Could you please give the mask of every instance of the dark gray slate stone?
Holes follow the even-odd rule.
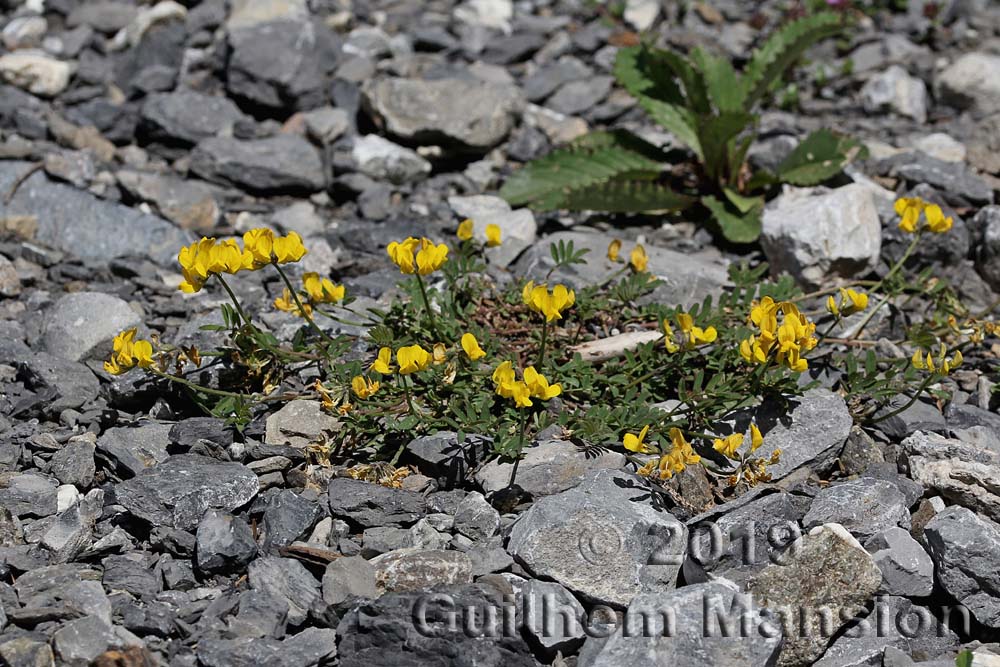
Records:
[[[918,597],[926,597],[932,593],[934,582],[934,566],[933,561],[921,545],[912,537],[908,531],[898,527],[891,527],[877,534],[865,543],[865,547],[872,555],[883,576],[882,591],[891,595]]]
[[[808,529],[827,523],[838,523],[860,539],[865,540],[881,531],[894,526],[909,528],[910,520],[907,498],[897,486],[887,481],[867,477],[832,485],[822,490],[815,498],[809,510],[802,520],[804,528]]]
[[[65,446],[54,454],[50,462],[50,472],[63,484],[73,484],[79,488],[86,489],[92,484],[96,468],[94,457],[96,447],[93,443],[81,440],[69,441]]]
[[[196,534],[196,562],[198,569],[205,573],[225,573],[239,571],[257,555],[257,548],[251,528],[245,521],[226,512],[210,509],[204,516],[198,526]]]
[[[54,515],[57,509],[57,484],[51,478],[34,473],[5,472],[0,474],[0,506],[6,509],[13,515],[19,517],[25,516],[44,517]]]
[[[234,103],[224,97],[205,94],[185,89],[179,89],[172,92],[154,94],[147,97],[141,109],[141,129],[149,139],[186,145],[193,145],[205,138],[231,133],[234,126],[247,118]]]
[[[317,601],[321,601],[322,597],[320,584],[298,560],[288,558],[264,557],[251,562],[248,572],[250,586],[255,590],[262,591],[278,599],[283,599],[288,602],[289,608],[287,619],[290,625],[299,625],[307,618],[309,611]]]
[[[35,352],[16,363],[22,372],[28,387],[37,392],[51,392],[44,406],[45,412],[56,415],[67,408],[79,408],[96,398],[100,390],[99,380],[87,366],[44,352]]]
[[[492,440],[488,437],[472,434],[467,434],[463,443],[457,442],[457,433],[444,431],[415,439],[407,447],[404,453],[406,459],[416,465],[422,474],[436,479],[442,489],[450,489],[465,482],[469,472],[485,460],[490,450]]]
[[[310,500],[286,488],[269,498],[264,512],[261,548],[265,552],[291,544],[310,530],[323,513],[316,501]]]
[[[196,652],[199,662],[204,667],[285,667],[310,667],[329,664],[336,656],[336,631],[328,628],[307,628],[298,634],[280,641],[269,637],[242,637],[235,639],[211,639],[199,641]]]
[[[273,193],[287,191],[318,191],[326,185],[326,174],[318,151],[306,140],[294,135],[283,134],[268,138],[244,141],[228,137],[215,137],[202,140],[191,153],[191,170],[209,181],[236,186],[255,193]]]
[[[98,438],[97,447],[101,454],[111,459],[129,476],[134,476],[147,469],[165,461],[169,458],[168,449],[171,424],[148,423],[137,427],[116,427],[108,429]]]
[[[951,204],[958,206],[968,203],[981,205],[993,203],[992,188],[983,180],[969,171],[964,165],[943,161],[920,152],[896,155],[882,160],[877,166],[878,171],[886,175],[905,179],[913,184],[926,184],[938,189]]]
[[[188,454],[175,456],[156,466],[145,470],[132,479],[119,483],[115,488],[116,500],[131,513],[155,525],[170,525],[183,530],[193,530],[208,508],[232,510],[248,503],[259,491],[258,477],[242,464],[220,462],[211,458]]]
[[[426,500],[423,495],[412,491],[384,487],[379,485],[343,477],[331,479],[328,489],[329,501],[331,513],[336,517],[347,519],[363,527],[370,527],[386,525],[408,525],[414,523],[427,511]]]

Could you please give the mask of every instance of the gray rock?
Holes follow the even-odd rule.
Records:
[[[880,595],[875,598],[873,611],[866,616],[858,618],[852,628],[839,637],[829,646],[821,659],[814,663],[815,667],[858,667],[881,666],[890,667],[889,656],[893,648],[903,650],[907,655],[935,656],[950,652],[958,647],[958,637],[927,608],[902,597]],[[931,663],[921,661],[920,665],[931,667]],[[955,661],[949,660],[948,667]]]
[[[200,181],[182,179],[166,175],[147,173],[123,169],[117,172],[116,177],[120,186],[126,190],[131,196],[153,204],[162,216],[175,223],[184,229],[190,229],[206,233],[210,232],[221,215],[221,210],[216,200],[216,192],[214,188]]]
[[[925,527],[924,536],[928,550],[936,566],[937,580],[946,591],[968,609],[976,620],[991,628],[1000,627],[1000,525],[988,519],[980,517],[967,508],[952,505],[933,517]]]
[[[61,297],[46,313],[43,329],[42,340],[47,351],[63,358],[78,361],[93,355],[103,356],[111,352],[111,340],[123,330],[140,325],[142,319],[125,301],[115,296],[99,292],[77,292]]]
[[[905,410],[889,418],[881,419],[877,422],[877,428],[893,441],[899,441],[918,431],[944,432],[947,427],[944,417],[934,403],[923,400],[918,400]],[[875,414],[876,418],[880,418],[903,407],[910,400],[904,396],[900,396],[893,399]]]
[[[333,629],[312,627],[303,630],[297,634],[280,641],[270,637],[241,637],[234,639],[206,639],[199,642],[196,651],[199,663],[205,667],[225,667],[261,665],[273,665],[277,667],[309,667],[328,664],[336,658],[336,633]]]
[[[861,610],[879,588],[882,577],[872,558],[845,529],[836,523],[817,527],[788,547],[788,557],[779,564],[770,565],[750,580],[748,589],[759,603],[778,615],[783,628],[784,640],[777,665],[810,664],[822,655],[829,637]]]
[[[288,545],[297,540],[310,530],[323,513],[317,502],[306,498],[286,488],[269,498],[264,511],[261,549],[266,552]]]
[[[105,589],[109,590],[126,592],[133,596],[146,600],[150,600],[162,591],[163,579],[160,572],[154,570],[152,566],[153,555],[147,552],[135,551],[130,553],[105,557],[102,561],[103,571],[101,581]]]
[[[169,525],[184,530],[195,529],[207,509],[232,510],[246,504],[255,497],[259,489],[258,476],[241,464],[220,462],[204,456],[185,454],[170,457],[167,461],[141,472],[135,477],[120,483],[115,488],[116,500],[134,515],[155,525]]]
[[[979,274],[994,290],[1000,290],[1000,206],[989,206],[981,209],[972,220],[972,228],[980,230],[981,241],[976,247],[976,268]]]
[[[367,558],[371,558],[377,555],[396,550],[416,546],[413,541],[413,536],[410,530],[391,526],[377,526],[364,529],[362,536],[362,548],[361,555]]]
[[[52,182],[43,173],[34,173],[23,182],[9,202],[0,201],[0,217],[21,216],[35,216],[38,226],[36,241],[84,260],[104,262],[122,256],[145,254],[164,264],[175,264],[179,247],[190,242],[186,234],[166,221],[132,208],[99,198],[71,186]],[[0,192],[10,191],[15,180],[22,176],[33,165],[20,161],[0,162]]]
[[[67,16],[66,23],[68,27],[73,28],[83,25],[87,25],[100,32],[107,34],[113,34],[129,25],[136,17],[138,13],[136,7],[128,3],[111,0],[98,0],[98,1],[77,6]]]
[[[572,56],[564,56],[552,63],[546,64],[524,78],[522,87],[526,98],[532,102],[539,102],[551,94],[562,85],[574,81],[584,80],[592,75],[592,70],[576,57]]]
[[[919,136],[914,138],[911,144],[913,148],[942,161],[960,163],[966,162],[967,150],[965,145],[946,133],[940,132],[934,132],[929,134]]]
[[[654,508],[649,501],[649,491],[638,478],[614,470],[599,470],[588,473],[578,487],[539,500],[520,516],[511,529],[507,550],[535,576],[554,580],[590,601],[626,607],[633,596],[643,591],[673,587],[686,550],[686,528],[666,510]]]
[[[309,21],[291,20],[274,20],[230,29],[228,41],[231,50],[226,75],[227,89],[235,96],[272,110],[280,110],[287,107],[300,108],[312,108],[323,101],[323,71],[321,58],[325,55],[317,25]]]
[[[134,476],[145,470],[165,461],[170,457],[167,451],[170,441],[171,424],[147,423],[137,427],[117,427],[108,429],[97,439],[97,449],[116,464],[127,476]]]
[[[681,252],[645,245],[648,256],[648,271],[664,282],[647,298],[656,302],[685,305],[701,303],[707,295],[718,296],[729,282],[726,263],[719,258]],[[606,258],[607,247],[615,236],[581,232],[557,232],[544,238],[525,251],[514,265],[514,273],[536,280],[544,280],[554,264],[549,250],[552,243],[572,241],[576,249],[588,249],[587,263],[561,268],[551,274],[549,281],[565,283],[576,288],[602,283],[623,267],[620,263],[613,263]],[[626,258],[632,249],[627,243],[622,251]]]
[[[374,567],[376,590],[380,595],[389,592],[420,591],[439,585],[472,583],[472,562],[466,554],[457,551],[405,549],[380,555],[373,559],[370,564]]]
[[[494,224],[500,227],[502,243],[499,247],[487,248],[485,254],[488,260],[500,266],[506,266],[516,259],[521,252],[537,240],[537,223],[531,211],[527,208],[514,210],[501,198],[488,195],[472,195],[470,196],[452,196],[448,198],[448,204],[458,217],[472,219],[474,240],[480,243],[485,242],[487,225]]]
[[[6,82],[23,89],[33,94],[45,97],[54,97],[66,89],[75,70],[74,63],[61,61],[48,55],[41,51],[30,49],[24,49],[0,56],[0,77]]]
[[[927,87],[921,79],[910,76],[904,67],[893,65],[883,72],[870,78],[862,88],[860,92],[862,104],[866,112],[873,113],[889,110],[903,116],[911,118],[919,123],[925,123],[927,115]]]
[[[908,529],[910,525],[907,498],[897,486],[887,481],[866,477],[831,485],[819,492],[802,521],[805,528],[809,529],[829,523],[837,523],[862,540],[868,539],[877,533],[894,526],[901,526]]]
[[[214,137],[202,140],[191,153],[191,170],[208,181],[237,186],[255,193],[269,193],[287,191],[318,191],[326,185],[326,173],[319,153],[310,143],[296,135],[280,134],[273,137],[243,141],[228,137]]]
[[[619,470],[625,465],[625,458],[621,453],[605,451],[596,456],[589,455],[568,440],[545,440],[524,449],[516,474],[515,484],[534,497],[556,494],[576,486],[587,472],[597,469]],[[475,479],[487,495],[508,488],[514,464],[500,459],[493,459],[481,467],[475,474]]]
[[[20,575],[13,585],[22,608],[36,615],[49,611],[57,618],[71,618],[89,615],[95,615],[111,623],[111,604],[101,584],[99,571],[75,566],[61,564],[37,567]]]
[[[37,392],[46,392],[48,399],[44,407],[47,413],[55,415],[68,408],[80,408],[96,398],[100,390],[100,385],[96,377],[87,366],[46,352],[35,352],[18,361],[18,365],[25,377],[26,385]]]
[[[323,410],[320,401],[298,399],[288,402],[279,410],[267,417],[265,429],[265,443],[269,445],[289,445],[302,449],[310,444],[325,442],[339,430],[340,424],[339,420]]]
[[[330,107],[323,107],[302,113],[306,128],[310,137],[315,141],[325,145],[332,143],[351,128],[352,122],[347,110]]]
[[[511,86],[468,79],[447,79],[429,80],[407,79],[378,79],[367,84],[363,90],[363,102],[390,134],[405,140],[422,144],[438,144],[475,152],[484,152],[504,139],[512,128],[516,119],[523,110],[524,100],[519,90]],[[462,100],[463,104],[455,104],[454,100]]]
[[[556,583],[528,580],[521,587],[516,601],[523,615],[521,622],[531,642],[539,647],[545,656],[553,657],[558,653],[565,655],[572,654],[583,642],[587,636],[584,629],[586,613],[582,605],[568,590]]]
[[[0,254],[0,296],[7,297],[13,297],[21,294],[21,282],[14,264],[4,256]]]
[[[533,667],[537,664],[521,633],[504,631],[504,615],[492,612],[503,604],[500,594],[483,586],[452,586],[437,588],[432,596],[423,591],[388,593],[374,600],[354,605],[345,615],[338,626],[338,654],[341,667],[388,667],[392,665],[426,665],[430,667],[446,667],[457,664],[503,665],[507,667]],[[467,613],[467,619],[456,624],[447,622],[459,610],[459,618]],[[475,627],[473,632],[464,631],[466,627]]]
[[[309,10],[306,0],[233,0],[228,19],[224,20],[226,29],[233,31],[277,20],[305,20],[309,15]]]
[[[388,181],[395,184],[400,184],[420,180],[430,173],[431,169],[430,163],[414,151],[394,143],[375,134],[369,134],[355,139],[351,155],[358,171],[375,179]]]
[[[953,503],[967,507],[996,521],[1000,521],[1000,495],[995,490],[994,482],[1000,475],[1000,452],[982,449],[959,440],[949,439],[939,435],[919,432],[902,441],[902,461],[906,466],[910,477]]]
[[[780,628],[754,605],[754,600],[722,583],[714,582],[689,585],[676,590],[639,593],[631,602],[621,622],[615,624],[610,633],[599,628],[585,643],[578,661],[579,667],[615,667],[621,665],[640,667],[681,664],[726,665],[753,667],[762,667],[775,664],[782,641]],[[605,641],[600,637],[611,634]]]
[[[587,111],[602,101],[609,93],[614,82],[614,78],[610,76],[595,76],[585,80],[568,82],[561,86],[546,102],[546,106],[560,113],[568,115],[576,115]]]
[[[762,225],[761,244],[774,273],[787,272],[803,285],[810,288],[850,279],[870,272],[878,262],[881,246],[881,229],[879,217],[871,191],[864,185],[853,184],[833,190],[786,188],[785,192],[765,208]],[[808,226],[801,223],[806,217],[812,222]]]
[[[293,626],[301,625],[316,602],[322,599],[320,584],[298,560],[287,558],[265,557],[254,560],[249,566],[248,575],[250,586],[255,590],[262,591],[278,599],[285,599],[290,607],[287,618],[289,624]]]
[[[63,484],[71,484],[83,489],[87,488],[93,483],[96,466],[94,458],[96,446],[91,442],[83,440],[71,440],[61,449],[55,453],[50,461],[50,472]]]
[[[375,484],[338,476],[330,481],[328,492],[331,514],[336,517],[345,518],[363,527],[390,525],[408,525],[414,523],[427,512],[426,500],[420,493],[399,489],[389,488]]]
[[[202,518],[197,527],[195,562],[200,571],[206,574],[240,572],[257,554],[257,548],[251,528],[245,521],[226,512],[217,510],[209,510]]]
[[[961,109],[969,109],[981,113],[1000,112],[1000,84],[992,74],[1000,67],[1000,56],[981,52],[964,53],[939,74],[936,81],[941,101]]]
[[[39,640],[30,636],[22,636],[15,638],[10,638],[0,644],[0,656],[10,667],[45,667],[55,664],[52,650],[47,642]]]
[[[418,438],[409,443],[404,453],[406,460],[413,462],[423,474],[436,480],[442,489],[450,489],[465,483],[470,472],[486,459],[491,449],[491,439],[481,435],[467,434],[463,442],[458,442],[456,433],[443,431]]]
[[[51,553],[50,562],[57,563],[73,561],[90,546],[93,540],[93,530],[104,504],[104,492],[100,489],[93,489],[81,501],[59,514],[42,536],[40,544]]]
[[[342,557],[331,562],[327,565],[322,581],[322,592],[324,601],[331,605],[337,605],[352,597],[356,597],[373,599],[378,596],[375,579],[376,575],[375,567],[362,557]]]
[[[902,35],[892,34],[885,34],[880,40],[868,42],[859,46],[849,56],[856,72],[861,73],[885,69],[888,65],[899,64],[904,65],[922,55],[930,52],[927,48],[915,44]]]
[[[57,484],[49,478],[35,473],[0,472],[0,505],[16,517],[23,517],[27,516],[42,517],[51,516],[57,512]]]
[[[489,538],[495,534],[500,529],[500,514],[486,500],[483,495],[477,492],[471,492],[460,502],[454,518],[454,527],[456,531],[474,540]]]
[[[96,616],[85,616],[85,617],[68,622],[53,634],[52,643],[56,655],[60,660],[60,664],[69,667],[87,667],[101,654],[112,648],[123,646],[123,641],[116,633],[114,627],[104,620]]]
[[[940,192],[945,201],[955,206],[976,205],[989,204],[993,202],[993,191],[989,184],[965,166],[937,159],[921,152],[898,154],[879,161],[875,167],[878,172],[890,177],[903,179],[914,185],[925,184]]]
[[[865,547],[872,555],[883,576],[882,591],[891,595],[918,597],[926,597],[932,593],[934,582],[934,564],[930,557],[908,531],[898,527],[891,527],[876,534],[865,543]]]
[[[158,141],[191,146],[206,138],[222,135],[230,135],[235,125],[247,118],[234,103],[222,96],[209,95],[186,89],[178,89],[169,93],[155,93],[146,98],[140,111],[141,129],[149,138]]]

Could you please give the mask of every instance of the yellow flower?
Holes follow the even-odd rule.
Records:
[[[300,310],[289,290],[286,287],[283,291],[282,296],[275,299],[274,306],[280,310],[293,313],[301,317],[308,318],[312,313],[312,308],[310,304],[306,303],[302,303],[302,309]]]
[[[964,358],[960,350],[956,350],[951,358],[947,358],[947,347],[941,342],[938,354],[936,358],[929,353],[923,358],[921,351],[917,350],[914,354],[911,360],[914,367],[934,373],[939,373],[943,375],[949,374],[951,370],[960,366],[963,362]]]
[[[357,375],[352,380],[352,390],[360,399],[366,399],[375,394],[380,388],[380,383],[361,375]]]
[[[449,249],[445,244],[436,245],[428,239],[425,238],[421,240],[421,246],[416,255],[417,274],[422,275],[427,275],[437,270],[445,263]]]
[[[525,382],[515,382],[507,383],[506,390],[510,398],[514,399],[516,407],[521,408],[532,407],[531,394],[530,390]]]
[[[856,291],[849,288],[840,288],[841,304],[840,309],[845,317],[863,311],[867,308],[869,298],[866,293]]]
[[[444,363],[447,358],[447,347],[442,343],[436,343],[432,348],[432,359],[434,364],[437,365]]]
[[[662,325],[664,332],[665,347],[670,354],[677,352],[680,348],[676,342],[674,331],[668,320],[664,319]]]
[[[275,240],[273,231],[266,228],[258,228],[247,231],[243,236],[244,252],[244,269],[256,270],[270,263]]]
[[[515,382],[515,372],[510,361],[504,361],[496,367],[492,375],[492,380],[495,385],[497,394],[503,397],[510,397],[508,390],[509,386]]]
[[[112,354],[103,366],[106,372],[117,375],[133,367],[138,366],[142,368],[148,368],[154,365],[152,344],[145,340],[134,340],[138,329],[134,327],[119,333],[112,341]]]
[[[387,252],[392,261],[397,265],[403,274],[411,274],[415,273],[415,261],[414,254],[422,242],[414,237],[409,237],[401,242],[391,242],[387,247]]]
[[[533,310],[545,316],[547,322],[562,318],[562,311],[575,303],[575,292],[561,284],[557,284],[550,293],[544,285],[535,285],[533,281],[529,281],[522,290],[522,301]]]
[[[375,371],[383,375],[388,375],[393,372],[390,365],[392,353],[391,347],[381,347],[375,360],[370,368]]]
[[[716,438],[713,445],[714,449],[730,459],[738,459],[737,451],[744,441],[744,435],[739,433],[734,433],[722,439]]]
[[[638,453],[649,454],[655,451],[652,447],[644,442],[644,440],[649,430],[649,425],[645,425],[641,430],[638,436],[631,433],[625,433],[623,440],[624,446],[627,450]]]
[[[682,432],[674,426],[669,432],[672,445],[671,451],[661,457],[658,466],[661,479],[670,479],[674,473],[682,472],[687,465],[692,465],[700,462],[701,458],[693,449],[684,437]]]
[[[502,234],[500,226],[492,223],[487,225],[485,229],[486,237],[486,245],[489,247],[495,247],[501,245],[502,241]]]
[[[620,251],[622,246],[622,241],[618,239],[613,239],[609,244],[607,251],[607,256],[609,260],[613,262],[617,262],[619,258]]]
[[[754,422],[750,424],[751,441],[751,453],[756,451],[763,443],[763,437],[759,429]]]
[[[308,251],[304,246],[301,238],[298,233],[293,231],[282,237],[275,238],[273,242],[273,253],[275,261],[280,264],[295,262],[299,261]]]
[[[468,241],[473,238],[474,224],[471,219],[464,219],[458,226],[456,234],[460,241]]]
[[[940,206],[935,204],[929,204],[924,209],[924,214],[927,224],[929,230],[934,233],[944,233],[952,229],[953,221],[952,217],[945,217]]]
[[[748,319],[759,328],[758,332],[740,343],[740,352],[742,358],[751,363],[766,363],[772,354],[776,362],[796,372],[802,372],[808,368],[808,363],[802,356],[803,352],[813,349],[819,341],[815,336],[815,325],[799,312],[798,308],[791,302],[776,303],[769,297],[764,297],[760,303],[753,306]],[[779,312],[783,316],[779,324],[778,317]]]
[[[919,218],[924,209],[925,204],[923,200],[918,197],[914,197],[908,198],[904,197],[896,200],[894,207],[895,212],[901,217],[899,228],[907,233],[914,233],[917,231]]]
[[[533,366],[525,368],[523,374],[524,382],[530,390],[531,396],[546,401],[561,394],[561,386],[559,383],[550,385],[544,375],[538,373]]]
[[[212,256],[212,249],[215,243],[215,238],[203,238],[198,241],[182,248],[177,255],[184,279],[178,288],[187,293],[192,293],[200,291],[211,274]]]
[[[692,349],[697,346],[710,343],[715,341],[717,337],[717,332],[715,328],[711,326],[705,329],[695,326],[691,314],[681,312],[676,315],[679,326],[685,337],[685,349]]]
[[[327,278],[318,276],[320,274],[313,272],[308,272],[303,274],[303,287],[309,299],[313,303],[335,303],[341,301],[345,295],[345,289],[343,285],[336,285]]]
[[[243,269],[244,265],[243,253],[235,239],[228,239],[214,245],[209,251],[210,265],[211,272],[216,273],[227,273],[234,274]]]
[[[478,341],[472,333],[465,333],[461,338],[461,345],[466,355],[471,361],[475,361],[485,356],[486,352],[482,350]]]
[[[419,345],[411,345],[399,349],[396,353],[396,359],[399,366],[399,373],[405,375],[424,370],[430,363],[433,356]]]
[[[633,269],[637,272],[645,272],[648,264],[648,257],[644,247],[640,244],[637,244],[630,254],[630,258],[629,261]]]

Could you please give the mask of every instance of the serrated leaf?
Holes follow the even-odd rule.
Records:
[[[703,160],[703,152],[697,129],[698,124],[696,115],[688,109],[682,106],[674,104],[669,104],[653,98],[641,96],[636,99],[640,107],[656,122],[672,134],[682,143],[688,147],[698,156],[699,160]]]
[[[575,190],[566,194],[561,207],[573,210],[596,210],[621,213],[634,213],[667,210],[680,210],[691,206],[696,200],[692,197],[676,192],[664,185],[647,181],[615,180],[588,188]]]
[[[824,181],[839,173],[852,159],[866,155],[867,151],[858,141],[835,133],[826,129],[821,129],[809,135],[782,161],[777,170],[777,175],[780,180],[799,186],[815,185]]]
[[[743,110],[744,90],[739,76],[728,59],[709,52],[701,47],[696,47],[691,55],[691,60],[702,74],[704,79],[707,96],[718,112],[734,112]]]
[[[792,22],[780,28],[769,37],[761,47],[754,52],[749,63],[744,71],[743,82],[745,93],[744,101],[747,108],[759,102],[777,79],[804,54],[809,47],[822,39],[836,35],[844,29],[844,20],[840,15],[830,12],[821,12]]]
[[[535,209],[548,210],[561,207],[567,194],[601,185],[616,178],[628,176],[633,179],[648,179],[657,176],[662,169],[664,156],[660,149],[625,130],[591,133],[566,147],[528,164],[511,176],[500,190],[500,194],[512,206],[531,204]]]
[[[711,196],[701,197],[701,202],[713,215],[724,237],[732,243],[752,243],[758,239],[761,229],[761,214],[763,210],[763,202],[746,213],[741,213],[733,208],[727,207],[725,203]]]
[[[731,141],[753,121],[753,115],[745,112],[726,112],[719,115],[706,116],[700,120],[698,126],[699,142],[702,148],[702,158],[706,173],[713,179],[718,180],[721,176],[726,176],[730,165],[728,159]]]

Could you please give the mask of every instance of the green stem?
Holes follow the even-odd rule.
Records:
[[[524,445],[524,440],[528,417],[528,413],[526,409],[522,409],[522,414],[521,425],[518,440],[517,453],[515,461],[511,471],[511,475],[508,484],[508,488],[512,488],[514,484],[519,464],[522,458],[522,454]]]
[[[869,422],[872,424],[878,423],[900,414],[912,406],[919,398],[924,391],[937,376],[934,374],[929,374],[908,402],[901,407],[877,418]]]
[[[885,295],[876,306],[869,311],[859,325],[857,330],[850,336],[849,340],[855,340],[859,337],[876,313],[891,299],[891,295]]]
[[[425,285],[419,273],[415,273],[414,275],[417,281],[424,304],[428,319],[430,329],[436,340],[440,342],[444,342],[437,329],[433,311],[432,311]]]
[[[199,392],[226,397],[232,397],[247,400],[255,400],[255,395],[233,392],[205,387],[182,377],[167,373],[153,368],[148,369],[154,374],[168,380],[185,386]]]
[[[543,324],[537,365],[541,368],[544,361],[547,341],[548,323],[548,319],[546,318]]]
[[[216,276],[230,298],[243,321],[246,325],[253,326],[249,317],[244,310],[241,304],[228,284],[221,274],[217,273]]]
[[[315,322],[309,313],[305,310],[296,290],[292,285],[289,279],[276,260],[272,260],[272,264],[276,269],[290,292],[297,306],[299,313],[324,340],[331,345],[336,342],[326,334]]]

